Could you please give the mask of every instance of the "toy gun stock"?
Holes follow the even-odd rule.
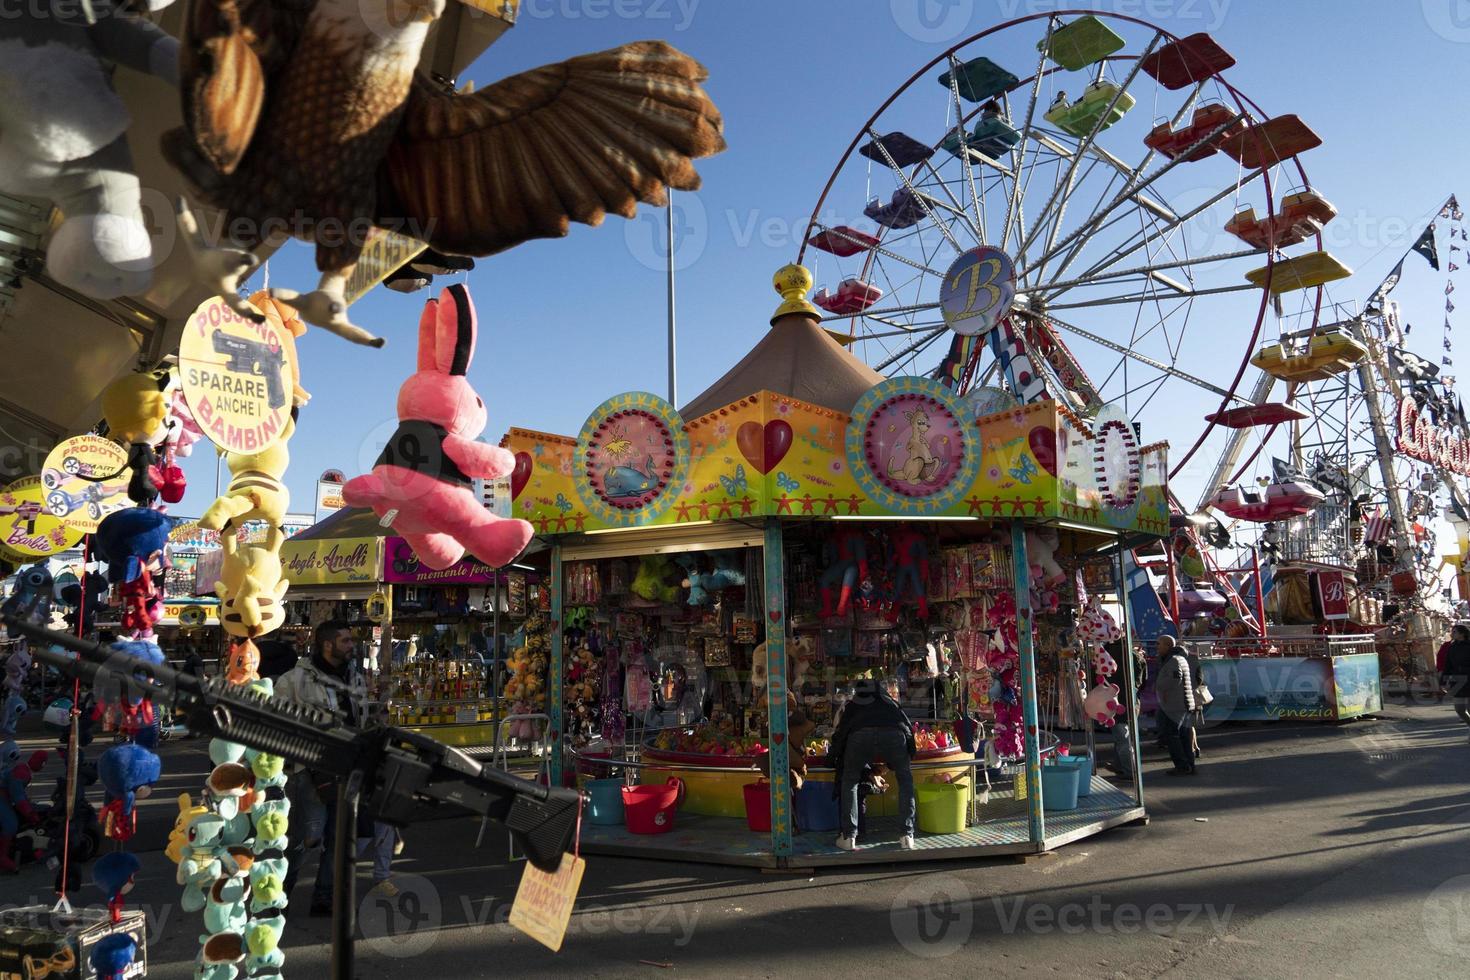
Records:
[[[286,396],[282,382],[280,370],[284,360],[284,351],[262,342],[233,336],[216,330],[213,339],[213,345],[216,352],[225,355],[229,358],[226,364],[228,370],[263,377],[267,384],[270,409],[279,409],[285,405]]]
[[[580,796],[575,790],[545,787],[481,764],[465,753],[422,735],[390,727],[353,728],[335,713],[315,707],[270,699],[255,691],[228,686],[220,676],[206,680],[66,634],[43,628],[12,615],[0,613],[0,619],[11,633],[30,637],[33,657],[98,690],[99,698],[146,695],[183,709],[190,732],[235,742],[343,780],[361,776],[365,808],[377,819],[399,826],[407,825],[417,802],[452,803],[507,825],[533,865],[554,872],[577,830]]]

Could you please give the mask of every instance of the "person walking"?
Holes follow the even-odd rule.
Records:
[[[1443,679],[1445,689],[1453,699],[1454,710],[1462,721],[1470,726],[1470,626],[1458,624],[1452,628],[1450,646],[1446,652]]]
[[[831,741],[830,753],[841,784],[840,833],[835,846],[848,851],[855,849],[859,811],[859,791],[868,763],[879,760],[895,775],[899,790],[899,814],[902,821],[901,849],[913,850],[916,821],[916,808],[911,760],[916,750],[911,721],[897,701],[897,679],[874,680],[865,678],[857,681],[853,695],[845,707]]]
[[[1188,651],[1171,636],[1159,636],[1158,647],[1161,663],[1155,686],[1158,703],[1158,720],[1159,728],[1174,764],[1171,775],[1193,775],[1196,771],[1195,760],[1189,749],[1195,703],[1191,673],[1187,657]]]
[[[1185,657],[1190,673],[1191,688],[1195,705],[1191,715],[1191,723],[1189,727],[1187,747],[1192,760],[1198,760],[1201,756],[1198,739],[1198,731],[1203,727],[1205,703],[1201,694],[1206,690],[1200,657],[1194,652],[1186,649]]]

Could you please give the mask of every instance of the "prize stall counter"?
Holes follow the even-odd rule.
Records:
[[[1343,721],[1378,713],[1384,708],[1379,660],[1372,635],[1273,635],[1263,638],[1220,639],[1211,641],[1186,641],[1201,658],[1201,669],[1213,699],[1205,711],[1206,721]]]
[[[541,698],[550,720],[552,782],[587,785],[594,799],[582,839],[585,850],[774,867],[1042,851],[1145,816],[1140,779],[1119,786],[1076,765],[1049,764],[1056,747],[1039,722],[1034,630],[1041,620],[1079,622],[1057,593],[1081,607],[1083,563],[1112,563],[1111,582],[1122,583],[1121,551],[1168,533],[1166,444],[1144,445],[1125,412],[1109,405],[1085,420],[1047,399],[977,415],[970,403],[931,379],[879,376],[829,336],[804,296],[811,278],[797,266],[776,276],[784,301],[768,334],[735,369],[681,410],[647,391],[617,395],[594,410],[576,438],[514,428],[500,443],[517,457],[511,509],[551,545],[545,680],[529,672],[507,696]],[[913,653],[906,631],[933,638],[963,625],[971,642],[944,655],[965,668],[971,706],[987,712],[977,753],[938,744],[940,733],[960,737],[948,718],[914,767],[922,830],[916,852],[899,851],[896,823],[874,799],[875,832],[853,852],[836,850],[832,831],[802,817],[787,774],[800,735],[836,721],[832,701],[808,695],[801,670],[858,665],[886,676]],[[965,800],[967,817],[954,826],[924,818],[934,797]],[[985,650],[968,610],[1009,636],[999,661]],[[1131,683],[1131,657],[1106,669],[1118,686]],[[1099,712],[1121,709],[1100,683]],[[832,774],[809,764],[817,794]],[[758,785],[756,753],[776,777]],[[720,736],[718,753],[697,744],[713,732]],[[982,740],[1000,738],[987,765]],[[667,735],[686,728],[695,745]],[[613,801],[628,805],[605,821]],[[1011,774],[1000,787],[986,776]]]

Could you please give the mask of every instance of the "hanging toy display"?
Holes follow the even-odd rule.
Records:
[[[564,635],[567,646],[574,651],[565,665],[564,698],[572,708],[567,734],[589,739],[600,732],[602,666],[599,657],[597,632],[591,630],[569,629]]]
[[[928,601],[928,584],[930,580],[929,552],[927,538],[923,532],[907,526],[901,526],[889,534],[889,563],[895,601],[900,604],[909,601],[915,602],[919,617],[926,620],[929,616]]]
[[[845,616],[849,610],[854,591],[860,583],[869,580],[869,566],[864,532],[855,528],[843,528],[834,532],[827,542],[824,549],[827,566],[820,581],[821,609],[819,615],[824,618],[834,616]]]
[[[692,554],[679,555],[675,560],[686,572],[680,586],[689,590],[687,602],[689,606],[708,606],[714,601],[713,593],[745,584],[746,578],[743,571],[735,567],[739,558],[727,552],[717,552],[710,557],[714,567],[711,571],[700,571],[698,559]]]
[[[1088,597],[1076,625],[1076,635],[1085,660],[1090,661],[1093,671],[1094,682],[1085,699],[1085,713],[1096,723],[1104,727],[1111,727],[1124,709],[1118,699],[1120,689],[1109,681],[1117,669],[1117,663],[1105,648],[1105,644],[1116,642],[1123,637],[1122,630],[1096,597]]]
[[[228,635],[253,639],[271,632],[283,624],[285,613],[285,594],[290,584],[282,575],[280,551],[286,537],[280,527],[268,526],[264,544],[245,544],[240,542],[238,533],[221,535],[221,547],[224,557],[220,580],[215,582],[215,591],[221,602],[221,625]]]
[[[484,507],[473,490],[473,480],[508,477],[516,466],[512,452],[474,440],[486,425],[486,407],[466,378],[476,343],[477,318],[466,286],[455,284],[427,303],[420,322],[417,372],[403,383],[396,402],[400,422],[369,474],[356,477],[343,484],[343,498],[349,506],[369,507],[407,543],[425,566],[439,571],[461,560],[466,551],[490,567],[501,568],[521,554],[534,532],[528,521],[499,518]]]
[[[1017,612],[1014,599],[1008,592],[995,593],[986,613],[986,623],[992,632],[987,657],[992,679],[991,689],[988,693],[994,715],[994,747],[997,754],[1007,757],[1018,757],[1024,750],[1024,726],[1018,681],[1019,640],[1017,628]]]
[[[21,760],[21,751],[15,740],[0,741],[0,871],[13,872],[19,870],[12,854],[12,841],[23,826],[34,826],[40,822],[40,816],[29,798],[29,786],[35,774],[48,758],[45,751],[34,752],[27,760]]]
[[[289,509],[289,492],[282,480],[289,463],[288,440],[294,435],[296,415],[294,410],[280,437],[258,453],[225,453],[225,461],[232,477],[223,494],[208,507],[198,522],[199,526],[213,531],[224,531],[242,526],[249,521],[258,520],[275,527],[281,526]]]
[[[512,715],[526,715],[544,712],[546,705],[546,684],[550,649],[549,622],[544,616],[534,615],[524,623],[524,645],[510,654],[508,665],[511,675],[506,684],[504,696],[512,702]],[[521,719],[510,723],[508,734],[510,738],[526,741],[533,740],[537,731],[531,719]]]
[[[150,507],[163,491],[167,502],[176,502],[182,498],[184,490],[183,472],[171,463],[160,464],[155,448],[165,441],[169,433],[174,375],[172,369],[162,368],[157,370],[130,374],[107,386],[102,392],[101,405],[110,438],[128,447],[128,466],[132,470],[127,495],[139,507]],[[112,479],[120,474],[114,473],[93,480]]]
[[[147,797],[161,776],[161,761],[153,751],[135,743],[127,742],[112,746],[101,755],[98,765],[99,777],[104,789],[104,805],[101,816],[104,837],[123,842],[131,839],[136,830],[136,801]]]

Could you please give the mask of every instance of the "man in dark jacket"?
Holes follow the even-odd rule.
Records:
[[[1460,719],[1470,726],[1470,627],[1458,623],[1452,630],[1450,647],[1446,652],[1443,682],[1445,689],[1454,699],[1454,708]]]
[[[903,822],[902,849],[913,849],[916,817],[913,776],[910,761],[915,752],[912,723],[896,700],[896,682],[862,679],[857,682],[853,696],[844,709],[831,741],[831,757],[841,785],[842,801],[840,809],[841,831],[835,845],[844,850],[854,850],[858,822],[859,788],[865,766],[874,760],[883,762],[896,776],[899,789],[899,813]]]
[[[1195,761],[1189,748],[1194,713],[1196,706],[1187,649],[1177,643],[1172,636],[1164,635],[1158,641],[1161,663],[1155,686],[1158,703],[1158,726],[1175,765],[1169,775],[1193,775],[1196,771]]]

